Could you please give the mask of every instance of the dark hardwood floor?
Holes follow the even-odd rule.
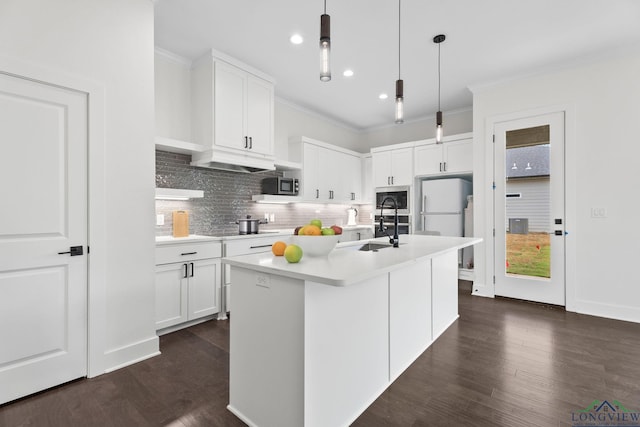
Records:
[[[640,413],[640,325],[564,312],[561,308],[511,300],[471,297],[466,289],[460,288],[460,319],[451,327],[396,380],[355,422],[353,426],[572,426],[572,413],[585,408],[595,400],[619,401],[629,410]],[[0,407],[0,426],[244,426],[226,408],[228,401],[228,321],[212,321],[160,337],[162,355],[96,378],[79,380]]]

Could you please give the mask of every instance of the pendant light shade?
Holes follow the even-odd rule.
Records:
[[[396,82],[396,97],[395,120],[395,124],[402,124],[404,121],[404,106],[403,85],[403,81],[400,75],[401,66],[400,68],[401,59],[400,48],[401,26],[401,0],[398,0],[398,79]]]
[[[320,23],[320,81],[326,82],[331,80],[330,57],[330,50],[331,46],[330,35],[330,16],[326,14],[326,0],[324,1],[324,12],[321,16]]]
[[[403,118],[404,116],[404,107],[403,102],[404,104],[403,93],[403,80],[400,79],[396,81],[396,102],[395,119],[395,123],[400,124],[404,122]]]
[[[446,40],[446,36],[441,34],[434,37],[433,40],[434,43],[438,44],[438,110],[436,114],[436,143],[438,144],[442,143],[443,134],[442,119],[442,113],[440,105],[440,89],[441,85],[440,70],[440,44]]]

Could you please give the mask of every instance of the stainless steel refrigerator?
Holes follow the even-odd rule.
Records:
[[[421,181],[420,220],[421,233],[434,235],[464,237],[464,211],[467,206],[467,196],[472,195],[472,182],[458,178],[451,178],[447,179],[434,179]],[[464,265],[462,258],[461,253],[459,261]]]

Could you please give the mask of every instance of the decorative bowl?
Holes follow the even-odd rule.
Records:
[[[303,257],[306,256],[314,257],[327,256],[335,247],[338,242],[338,235],[326,235],[316,236],[294,235],[289,238],[289,243],[297,245],[303,250]]]

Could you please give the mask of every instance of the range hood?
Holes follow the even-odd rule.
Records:
[[[244,173],[252,173],[275,170],[274,158],[259,158],[241,155],[215,150],[208,150],[201,153],[194,153],[192,156],[192,166]]]

